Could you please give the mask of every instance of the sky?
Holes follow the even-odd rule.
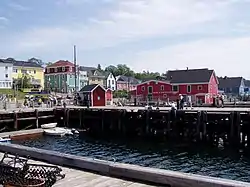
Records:
[[[41,0],[0,0],[0,58],[12,57],[18,60],[26,60],[32,57],[41,59],[45,62],[54,62],[58,60],[66,60],[73,61],[73,45],[77,46],[77,63],[86,66],[96,66],[100,64],[104,67],[109,65],[126,64],[135,71],[157,71],[163,73],[168,70],[192,68],[213,68],[218,76],[242,76],[250,80],[250,0]]]

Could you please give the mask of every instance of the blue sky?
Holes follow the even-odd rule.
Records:
[[[77,45],[77,59],[79,64],[89,66],[95,66],[99,63],[103,66],[125,63],[137,71],[146,70],[164,72],[170,69],[198,68],[205,67],[214,69],[219,76],[243,76],[250,79],[250,0],[129,0],[5,0],[0,0],[0,58],[14,57],[21,60],[25,60],[31,57],[36,57],[46,61],[55,61],[61,59],[72,60],[73,44]]]

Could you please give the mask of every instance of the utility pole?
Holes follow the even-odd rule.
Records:
[[[76,45],[74,45],[74,63],[75,73],[74,71],[75,75],[75,95],[74,93],[75,97],[75,105],[77,105],[77,73],[76,58]]]

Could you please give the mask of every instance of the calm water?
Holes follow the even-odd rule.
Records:
[[[93,157],[109,160],[115,158],[117,162],[129,163],[143,166],[152,167],[185,172],[197,174],[206,175],[250,182],[249,172],[250,174],[250,157],[237,152],[216,148],[207,148],[195,146],[189,146],[179,145],[171,146],[161,142],[148,142],[144,140],[132,140],[134,141],[120,140],[95,139],[88,137],[71,136],[67,137],[45,137],[41,139],[36,139],[21,141],[15,141],[14,143],[45,149],[52,150],[77,155]]]

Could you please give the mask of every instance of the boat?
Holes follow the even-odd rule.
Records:
[[[41,128],[44,129],[48,129],[55,128],[57,125],[57,123],[50,123],[42,125],[41,124]]]
[[[4,138],[0,137],[0,143],[9,142],[12,140],[9,138]]]
[[[59,128],[55,127],[57,128],[45,129],[44,128],[44,132],[46,135],[57,136],[64,136],[67,132],[67,130],[63,128]]]

